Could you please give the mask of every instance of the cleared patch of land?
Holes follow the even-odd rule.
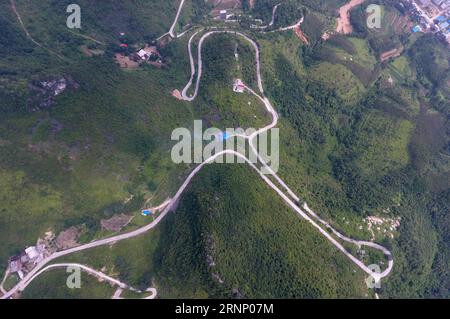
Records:
[[[117,232],[119,231],[129,223],[133,217],[123,214],[119,214],[107,219],[101,220],[101,227],[107,230]]]
[[[132,60],[127,56],[117,53],[116,55],[115,53],[115,58],[116,62],[120,65],[121,68],[134,69],[139,67],[139,63]]]
[[[349,34],[352,33],[353,29],[350,20],[350,11],[355,7],[363,3],[366,0],[351,0],[350,2],[343,6],[339,9],[339,13],[340,17],[338,19],[338,23],[337,27],[336,32],[345,34]]]
[[[58,250],[62,250],[71,248],[75,247],[79,245],[78,240],[78,239],[80,235],[80,228],[75,226],[72,226],[66,230],[61,232],[56,239],[56,246]]]

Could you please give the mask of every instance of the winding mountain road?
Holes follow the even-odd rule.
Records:
[[[260,26],[256,25],[252,25],[251,28],[256,29],[266,29],[274,24],[275,20],[275,18],[276,12],[278,8],[281,4],[280,2],[279,4],[275,5],[272,10],[272,18],[268,25],[264,25]]]
[[[224,30],[225,31],[211,31],[204,34],[199,41],[198,50],[198,71],[195,70],[195,64],[191,47],[193,38],[202,30],[200,30],[191,37],[188,43],[188,52],[190,56],[191,72],[191,77],[182,94],[182,98],[188,101],[192,101],[196,98],[199,89],[202,72],[202,49],[204,41],[212,35],[220,33],[233,34],[240,36],[251,43],[255,49],[258,85],[261,95],[257,94],[254,90],[245,85],[246,90],[260,99],[265,106],[267,111],[272,115],[272,123],[248,136],[240,136],[249,139],[250,148],[257,156],[262,165],[265,172],[262,172],[243,155],[233,151],[231,153],[245,160],[252,168],[256,169],[265,182],[282,197],[282,199],[302,217],[312,224],[318,230],[334,245],[341,251],[360,268],[369,275],[377,282],[390,273],[393,267],[393,259],[389,250],[382,246],[372,242],[353,240],[341,234],[327,223],[321,219],[304,202],[304,208],[310,215],[306,214],[296,203],[299,202],[299,198],[270,167],[260,156],[257,151],[254,140],[258,135],[271,129],[277,125],[278,121],[278,115],[267,97],[264,96],[260,71],[260,53],[258,45],[250,38],[246,35],[240,32]],[[313,218],[317,220],[328,228],[341,240],[360,246],[367,246],[382,251],[388,259],[388,266],[386,270],[380,274],[375,273],[360,260],[347,251],[344,247],[325,230],[313,220]],[[197,72],[197,78],[194,95],[190,96],[186,95],[187,90],[192,86],[193,78]],[[277,181],[288,193],[291,198],[285,195],[266,175],[274,177]],[[298,24],[304,22],[302,18]]]
[[[172,25],[169,30],[168,35],[169,33],[170,37],[175,38],[175,34],[174,31],[177,25],[181,12],[185,2],[185,0],[181,0],[181,1],[179,5],[178,10],[176,14],[176,16]]]
[[[277,174],[264,161],[260,156],[254,143],[255,138],[262,133],[267,131],[276,126],[278,122],[278,115],[268,98],[264,96],[264,91],[261,77],[260,52],[257,43],[243,33],[237,31],[221,30],[207,32],[200,39],[198,47],[198,71],[196,72],[192,49],[192,41],[202,30],[194,33],[189,40],[188,49],[191,67],[191,76],[189,81],[182,92],[182,98],[187,101],[193,101],[198,95],[202,73],[202,47],[205,40],[212,35],[221,33],[232,34],[239,36],[251,43],[255,50],[256,69],[259,94],[247,86],[245,87],[248,92],[256,96],[263,104],[272,117],[271,123],[248,136],[242,136],[249,140],[250,149],[255,153],[262,166],[262,171],[245,156],[233,150],[224,150],[210,157],[200,164],[190,173],[169,203],[165,207],[161,214],[151,223],[134,231],[99,240],[73,248],[54,253],[43,260],[14,287],[3,295],[2,299],[9,298],[18,292],[22,291],[36,278],[45,271],[66,264],[58,264],[46,266],[50,262],[67,255],[133,238],[144,234],[158,225],[177,203],[192,180],[205,165],[212,163],[218,158],[225,155],[233,155],[241,159],[257,172],[261,179],[282,198],[284,202],[315,228],[338,249],[363,271],[374,278],[376,283],[391,272],[393,265],[392,255],[386,248],[374,243],[354,240],[347,237],[334,230],[329,224],[318,217],[305,203],[303,207],[305,212],[298,206],[299,198]],[[389,267],[381,274],[375,273],[361,261],[350,253],[329,233],[317,223],[322,224],[333,232],[339,239],[359,246],[364,245],[380,250],[386,255],[389,261]],[[116,283],[121,287],[127,286],[115,279],[94,270],[86,266],[79,265],[84,270]],[[185,0],[181,0],[177,15],[169,33],[172,35]],[[197,77],[194,94],[187,97],[187,92],[192,85],[197,72]],[[274,178],[281,188],[274,183],[269,177]]]

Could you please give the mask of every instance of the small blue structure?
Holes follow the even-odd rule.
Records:
[[[228,140],[231,136],[231,134],[227,132],[224,132],[222,138],[222,140]]]
[[[148,216],[152,215],[152,211],[150,210],[143,210],[142,213],[142,215],[147,217]]]
[[[439,16],[435,19],[439,22],[442,22],[446,20],[446,17],[441,15],[442,16]]]
[[[413,34],[414,33],[421,32],[422,31],[420,26],[418,25],[416,26],[412,29]]]

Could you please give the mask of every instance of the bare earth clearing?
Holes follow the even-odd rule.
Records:
[[[337,19],[338,23],[337,27],[336,32],[345,34],[349,34],[352,33],[353,29],[350,20],[350,11],[355,7],[363,3],[366,0],[351,0],[350,2],[343,6],[339,9],[339,16],[341,16]]]
[[[118,214],[120,215],[115,215],[109,219],[105,219],[101,220],[101,224],[102,228],[111,231],[117,232],[119,231],[129,223],[133,218],[133,216],[129,216],[124,214]]]
[[[117,62],[120,66],[122,68],[134,69],[139,67],[139,63],[136,62],[132,60],[128,57],[118,53],[116,53],[115,56],[115,58]]]

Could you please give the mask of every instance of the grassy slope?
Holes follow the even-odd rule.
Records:
[[[73,224],[87,223],[92,232],[86,239],[92,238],[99,227],[98,220],[119,211],[129,212],[138,209],[142,202],[142,197],[155,197],[155,201],[166,198],[174,184],[170,179],[173,173],[178,176],[183,168],[170,165],[170,134],[174,128],[188,125],[192,116],[188,104],[178,102],[170,96],[173,78],[177,78],[179,70],[176,66],[169,71],[161,71],[151,68],[133,72],[124,72],[117,67],[108,52],[104,55],[92,58],[84,57],[78,49],[80,42],[78,37],[65,32],[70,41],[60,45],[71,50],[67,58],[73,57],[69,63],[64,63],[43,49],[35,46],[25,37],[8,3],[2,3],[1,23],[12,31],[2,39],[2,51],[0,55],[0,64],[5,66],[1,92],[8,98],[0,104],[2,115],[0,121],[1,143],[0,163],[3,187],[0,192],[2,200],[1,211],[1,240],[5,244],[0,253],[2,273],[7,258],[27,245],[31,245],[48,229],[58,231]],[[33,93],[29,91],[27,83],[36,80],[44,80],[64,75],[69,76],[81,86],[75,90],[69,90],[57,97],[53,108],[32,112],[28,111],[27,100]],[[30,33],[56,51],[59,45],[53,33],[39,32],[38,28],[45,28],[36,15],[46,14],[50,16],[57,14],[56,8],[49,2],[19,2],[18,7],[24,16],[24,20],[30,22]],[[131,194],[135,195],[136,201],[125,207],[122,203]],[[116,37],[107,24],[103,24],[102,32],[112,37]],[[129,26],[130,33],[139,31],[139,27]],[[85,19],[84,25],[88,31],[91,19]],[[164,25],[164,20],[152,22]],[[64,25],[55,29],[66,29]],[[158,188],[149,187],[150,183]],[[10,44],[17,42],[17,47]]]
[[[364,275],[354,266],[349,266],[348,260],[311,227],[284,205],[281,201],[248,167],[231,165],[216,165],[205,168],[193,181],[192,185],[182,199],[176,211],[168,216],[155,231],[142,237],[119,243],[111,247],[101,248],[60,259],[66,261],[77,260],[99,268],[106,266],[108,271],[131,283],[145,288],[154,282],[162,298],[187,297],[227,297],[236,296],[237,292],[247,297],[262,298],[328,298],[364,297],[366,292],[363,279]],[[207,255],[211,255],[217,266],[208,267]],[[224,283],[220,285],[211,273],[218,274]],[[126,260],[117,263],[118,256],[127,256]],[[36,281],[41,282],[45,278],[41,278]]]
[[[448,110],[448,86],[444,80],[448,75],[448,49],[444,55],[444,45],[434,41],[432,46],[425,44],[430,38],[405,37],[405,28],[384,28],[379,34],[370,35],[371,43],[358,38],[336,38],[324,44],[314,43],[311,48],[302,47],[292,54],[271,45],[263,46],[263,59],[266,87],[273,87],[268,92],[283,117],[280,124],[282,139],[287,146],[281,148],[281,176],[297,187],[299,193],[339,228],[356,237],[370,238],[360,219],[369,214],[403,217],[399,238],[394,240],[385,239],[384,244],[393,248],[397,266],[383,291],[386,296],[442,296],[448,281],[430,284],[425,283],[432,278],[446,278],[442,267],[448,261],[447,252],[437,253],[437,229],[431,224],[430,207],[440,211],[439,216],[445,215],[448,205],[435,205],[435,195],[442,201],[448,192],[448,162],[444,154],[448,154],[448,136],[442,130]],[[377,61],[379,52],[371,47],[382,42],[387,50],[392,44],[406,47],[406,53],[400,58],[380,65]],[[310,78],[317,78],[318,73],[320,83],[329,85],[321,90],[322,94],[310,96],[312,86],[305,90],[298,89],[307,86]],[[346,87],[349,81],[361,82],[358,95],[353,94]],[[320,98],[334,89],[339,98],[336,103]],[[399,19],[399,11],[390,7],[385,10],[391,19]],[[367,69],[358,68],[341,58],[352,54],[355,63]],[[291,47],[296,38],[286,35],[281,42],[286,41],[284,47]],[[302,56],[307,68],[298,65],[294,54]],[[347,73],[348,81],[335,81],[343,72]],[[376,75],[367,82],[366,70]],[[315,106],[312,100],[321,100],[320,106]],[[417,91],[424,85],[429,91]],[[320,67],[327,71],[315,72]],[[393,79],[392,83],[387,82],[390,75]],[[418,72],[420,82],[415,81]]]
[[[57,269],[55,270],[51,270],[43,274],[42,275],[39,281],[32,282],[23,293],[22,298],[27,299],[44,299],[50,297],[56,299],[104,299],[111,298],[114,294],[116,288],[105,282],[101,283],[94,277],[84,272],[81,273],[81,288],[69,289],[66,284],[67,278],[70,274],[66,273],[65,269]]]
[[[222,166],[218,172],[221,179],[227,177],[224,186],[216,185],[217,181],[212,167],[202,183],[194,182],[195,193],[187,195],[180,207],[180,213],[170,217],[162,226],[163,231],[122,243],[112,249],[104,248],[86,253],[86,257],[70,256],[67,260],[77,260],[101,269],[105,264],[112,274],[118,270],[121,278],[141,287],[149,285],[151,278],[155,281],[163,297],[184,296],[230,296],[233,288],[240,288],[241,293],[247,296],[298,297],[348,297],[364,295],[363,281],[360,273],[354,274],[347,260],[306,224],[299,223],[298,230],[289,230],[290,226],[298,220],[295,214],[286,209],[273,206],[277,199],[260,201],[259,194],[268,192],[263,186],[252,186],[254,176],[240,169],[230,173]],[[227,85],[233,77],[233,67],[223,68],[214,61],[221,61],[211,49],[222,45],[221,58],[230,61],[225,65],[232,66],[235,41],[228,37],[218,37],[210,39],[205,46],[205,80],[202,86],[201,99],[209,98],[221,102],[222,92],[216,91],[215,87]],[[231,282],[229,286],[223,287],[213,282],[205,264],[204,255],[209,244],[198,233],[199,226],[218,237],[217,249],[223,245],[217,253],[219,273]],[[217,224],[209,224],[204,210],[211,206],[214,194],[210,194],[205,203],[199,203],[197,219],[191,219],[192,203],[199,194],[217,188],[223,195],[223,213]],[[248,220],[240,226],[242,230],[236,230],[243,236],[236,236],[234,242],[224,240],[231,227],[240,227],[231,223],[242,211],[248,211]],[[250,198],[249,203],[241,202],[237,208],[238,194],[242,195],[247,189],[235,184],[239,180],[246,182],[251,194],[240,199]],[[243,250],[244,243],[248,243],[253,237],[259,238],[233,262],[228,261],[237,249]],[[323,256],[317,258],[311,254],[310,247],[318,245],[323,248]],[[237,108],[238,113],[232,117],[241,120],[246,118],[246,110]],[[247,283],[249,272],[261,266],[264,267]],[[237,106],[244,104],[241,96],[230,96]],[[316,264],[321,264],[327,273],[324,277],[316,271]],[[283,218],[274,218],[273,211],[279,211]],[[259,257],[258,265],[253,263],[255,252]],[[219,115],[226,114],[231,110],[219,109]],[[239,273],[235,273],[240,264],[246,264]],[[251,55],[243,53],[241,59],[250,59]],[[286,276],[295,276],[294,282],[290,283]],[[281,260],[273,265],[274,256]],[[225,119],[222,123],[237,124]],[[270,276],[273,271],[277,274],[276,279]],[[229,197],[224,196],[230,192],[236,195]],[[281,287],[278,282],[286,282]],[[254,187],[259,187],[259,191],[255,191]],[[192,252],[187,256],[186,251]],[[216,72],[210,73],[213,68]]]
[[[306,48],[291,34],[266,36],[258,41],[262,47],[263,76],[267,93],[281,115],[281,176],[319,212],[330,219],[347,234],[360,238],[369,238],[369,233],[358,229],[362,218],[369,214],[403,217],[400,235],[393,240],[385,239],[384,244],[392,248],[396,259],[395,271],[383,287],[382,296],[391,297],[444,296],[446,284],[445,265],[448,261],[448,241],[445,236],[448,181],[448,163],[442,153],[448,140],[444,131],[448,109],[448,87],[436,80],[448,77],[447,53],[437,42],[432,46],[409,43],[403,43],[408,51],[399,62],[372,65],[380,53],[371,46],[381,42],[386,49],[400,41],[396,30],[386,29],[367,44],[364,40],[356,39]],[[95,258],[87,252],[85,261],[99,268],[106,264],[113,274],[117,265],[131,282],[146,287],[153,277],[163,297],[180,296],[222,296],[234,288],[241,288],[249,296],[329,296],[334,296],[341,283],[331,274],[332,279],[311,283],[307,288],[298,282],[271,290],[266,287],[274,278],[267,279],[267,273],[280,269],[299,278],[316,276],[312,270],[299,271],[297,258],[308,266],[308,248],[303,249],[296,255],[295,247],[279,247],[280,241],[295,242],[297,231],[276,221],[271,201],[249,205],[239,202],[241,195],[230,198],[236,188],[243,193],[235,179],[248,184],[248,174],[238,169],[229,177],[220,168],[218,174],[227,184],[222,186],[213,173],[202,175],[203,183],[196,184],[179,209],[180,213],[172,216],[163,224],[164,230],[120,244],[111,249],[103,248],[95,251]],[[234,98],[218,88],[228,87],[232,75],[218,65],[217,79],[211,78],[202,84],[200,100],[194,103],[206,119],[221,117],[215,123],[236,124],[236,119],[250,118],[251,113],[239,109],[240,101],[230,100],[239,117],[227,113],[225,99]],[[220,248],[216,257],[221,260],[216,266],[220,275],[230,281],[230,286],[216,285],[204,263],[205,240],[198,236],[202,230],[214,234]],[[241,236],[224,241],[224,229],[245,230],[258,236],[259,241],[251,245],[256,250],[245,250]],[[220,204],[224,212],[215,224],[204,216],[214,202],[217,188],[228,194]],[[356,64],[381,69],[382,78],[366,80],[365,71],[340,59],[338,54],[353,54]],[[188,75],[187,64],[174,59],[168,78],[182,85]],[[359,84],[359,94],[343,95],[347,90],[344,81],[329,83],[344,71],[349,80]],[[344,281],[354,286],[338,296],[361,296],[362,278]],[[185,57],[185,43],[175,42],[166,49],[171,57]],[[245,253],[235,258],[250,268],[249,273],[232,263],[228,257],[237,247],[244,249]],[[342,257],[326,254],[317,259],[326,271],[335,271],[329,263]],[[233,41],[222,41],[222,58],[229,58],[232,66]],[[238,226],[228,216],[248,211],[249,222]],[[329,64],[334,65],[314,81],[315,69]],[[394,84],[390,85],[385,81],[393,69],[398,70]],[[265,259],[265,254],[280,256],[281,263],[269,265],[275,258]],[[58,189],[48,188],[48,197],[57,200]],[[408,78],[408,65],[413,75],[417,73],[420,83]],[[433,85],[439,89],[435,92],[419,95],[426,88],[431,89]],[[211,49],[211,68],[215,68],[214,58],[218,53]],[[261,224],[253,210],[259,210],[265,223]],[[341,268],[350,279],[347,260]],[[261,259],[258,265],[251,257],[256,251]],[[317,235],[313,231],[305,240],[314,241]],[[174,254],[166,254],[169,241]],[[11,168],[3,172],[11,179]],[[258,198],[259,193],[250,193],[249,197]],[[337,50],[339,59],[329,51]],[[34,54],[44,55],[39,48]],[[281,281],[284,274],[276,272]],[[211,48],[218,44],[210,40]],[[351,224],[342,221],[344,215]],[[4,127],[5,134],[12,131]],[[419,104],[424,111],[419,113]],[[158,73],[159,79],[166,78]],[[266,250],[262,247],[276,247]]]

